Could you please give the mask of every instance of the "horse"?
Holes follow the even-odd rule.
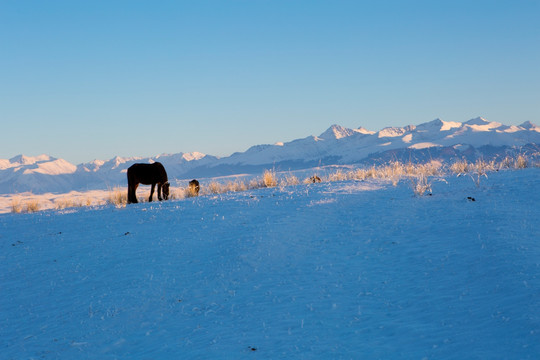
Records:
[[[127,200],[128,204],[134,203],[138,203],[136,195],[136,190],[139,184],[147,185],[151,185],[151,190],[149,200],[151,203],[156,183],[158,185],[157,194],[159,202],[162,200],[162,189],[163,191],[163,196],[164,200],[167,200],[169,196],[169,185],[167,174],[162,164],[157,162],[151,164],[139,163],[134,164],[128,168],[127,172],[128,186],[128,198]]]
[[[192,196],[198,196],[200,188],[199,182],[195,179],[194,179],[189,182],[189,192],[191,195]]]

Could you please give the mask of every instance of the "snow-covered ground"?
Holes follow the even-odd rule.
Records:
[[[361,182],[350,181],[265,189],[172,201],[137,204],[122,208],[108,206],[0,215],[0,352],[2,359],[317,359],[466,359],[536,359],[540,353],[540,168],[492,173],[477,187],[468,176],[433,182],[433,196],[415,197],[406,180],[397,185],[373,181]]]

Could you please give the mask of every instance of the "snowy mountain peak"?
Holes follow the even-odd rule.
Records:
[[[414,126],[410,125],[411,126],[403,127],[387,127],[383,129],[378,132],[378,136],[379,138],[388,137],[398,137],[404,135],[405,133],[414,129]]]
[[[55,159],[50,157],[50,156],[44,154],[33,157],[27,156],[20,154],[8,160],[14,165],[31,165],[36,163],[39,162],[55,160]]]
[[[540,132],[540,127],[533,123],[529,121],[527,121],[518,126],[522,128],[524,128],[522,129],[538,132]]]
[[[103,160],[97,160],[97,159],[90,162],[83,164],[79,165],[82,170],[86,172],[90,172],[97,171],[107,162]]]
[[[118,168],[118,167],[127,162],[130,161],[137,159],[138,158],[131,158],[129,157],[127,158],[116,156],[106,163],[113,164],[112,170],[113,169]]]
[[[482,117],[477,117],[475,118],[474,118],[465,122],[464,124],[467,125],[486,125],[490,123],[489,121]]]
[[[448,122],[444,121],[439,118],[438,118],[434,120],[426,123],[421,124],[416,127],[416,130],[421,132],[442,131],[446,131],[450,130],[454,128],[458,128],[462,126],[462,124],[458,122]]]
[[[55,160],[38,162],[37,167],[33,168],[26,168],[23,173],[27,175],[30,174],[59,175],[64,174],[72,174],[76,172],[77,166],[70,163],[63,159],[53,159]]]
[[[190,161],[199,160],[205,157],[206,155],[202,153],[198,152],[191,152],[189,153],[185,153],[184,152],[183,157],[186,161]]]
[[[354,135],[355,131],[351,129],[346,128],[339,125],[334,124],[332,126],[318,137],[326,140],[335,139],[337,140],[340,139]]]
[[[491,122],[481,117],[477,117],[477,118],[472,119],[464,123],[465,128],[469,128],[473,130],[474,131],[490,131],[497,128],[501,127],[502,125],[501,123],[493,122]]]
[[[371,135],[376,133],[373,131],[367,130],[367,129],[363,127],[359,127],[359,128],[353,130],[357,133],[368,135]]]
[[[206,156],[205,154],[198,152],[192,152],[188,153],[168,154],[165,153],[156,156],[151,160],[156,161],[160,161],[162,160],[169,161],[171,160],[180,162],[185,161],[189,162],[190,161],[200,160]]]

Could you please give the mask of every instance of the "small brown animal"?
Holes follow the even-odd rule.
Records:
[[[189,182],[189,191],[192,196],[198,196],[200,188],[199,182],[195,179],[194,179]]]
[[[321,181],[320,176],[319,178],[316,174],[315,176],[310,177],[310,179],[309,179],[311,183],[320,183]]]

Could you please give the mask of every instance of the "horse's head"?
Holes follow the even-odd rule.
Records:
[[[169,190],[170,184],[167,180],[162,186],[162,191],[164,200],[167,200],[169,196]]]

